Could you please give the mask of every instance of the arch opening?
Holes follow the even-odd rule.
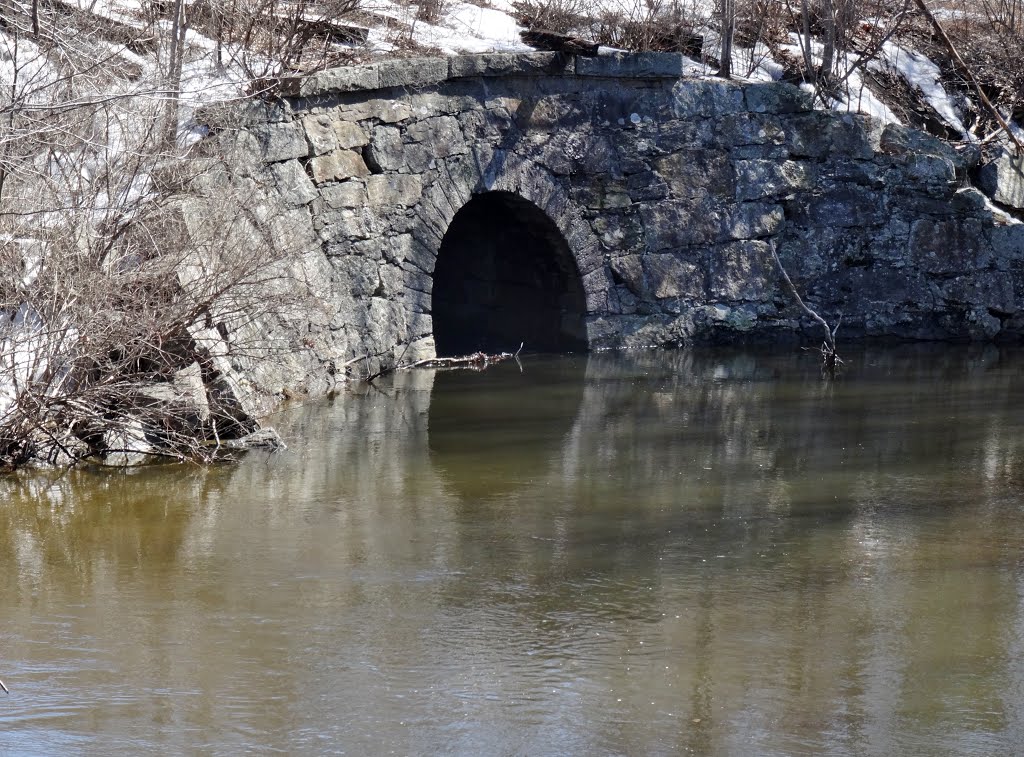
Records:
[[[524,351],[564,353],[585,350],[587,346],[584,324],[585,298],[581,278],[569,247],[555,223],[537,206],[513,193],[497,191],[476,195],[456,213],[441,243],[433,277],[432,312],[435,343],[438,356],[451,356],[483,351],[488,353],[515,352],[522,343]]]

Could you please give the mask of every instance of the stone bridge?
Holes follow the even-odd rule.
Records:
[[[956,150],[926,134],[859,116],[814,110],[808,94],[788,84],[742,84],[684,76],[682,56],[671,54],[621,54],[588,58],[536,53],[391,60],[269,82],[272,96],[244,108],[206,112],[206,153],[226,156],[227,180],[294,240],[319,282],[321,307],[316,315],[267,329],[289,334],[308,391],[321,391],[325,375],[472,351],[553,351],[796,337],[813,329],[782,285],[771,255],[774,248],[811,305],[831,320],[842,314],[844,336],[922,339],[1019,339],[1024,327],[1021,300],[1024,266],[1024,228],[969,183],[981,157],[976,147]]]

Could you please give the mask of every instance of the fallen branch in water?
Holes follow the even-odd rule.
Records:
[[[836,350],[835,337],[842,319],[840,318],[834,327],[830,327],[824,319],[804,302],[778,256],[773,243],[770,247],[772,256],[790,292],[801,309],[822,326],[825,334],[825,339],[820,349],[823,361],[822,369],[831,377],[835,377],[837,366],[844,362],[839,358]]]
[[[9,690],[3,682],[4,681],[0,680],[0,688],[2,688],[5,693],[10,694]]]
[[[506,361],[518,357],[518,350],[515,354],[506,352],[495,354],[489,354],[482,352],[477,352],[466,356],[433,358],[420,360],[401,367],[404,369],[413,368],[467,368],[475,370],[482,370],[491,365]]]

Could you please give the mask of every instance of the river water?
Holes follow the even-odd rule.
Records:
[[[1024,750],[1024,359],[993,349],[905,347],[850,353],[843,377],[822,382],[814,353],[648,352],[523,360],[477,372],[414,372],[276,417],[290,450],[205,469],[169,465],[131,473],[90,471],[0,479],[0,675],[12,692],[0,698],[0,754],[127,754],[804,755],[995,755]]]

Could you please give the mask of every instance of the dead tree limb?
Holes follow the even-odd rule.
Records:
[[[842,363],[837,354],[835,339],[837,331],[841,322],[841,317],[834,327],[830,327],[824,318],[806,304],[802,298],[783,265],[774,246],[771,245],[770,249],[774,261],[779,270],[786,285],[799,307],[816,322],[821,325],[824,332],[825,338],[821,348],[821,352],[823,360],[823,368],[830,376],[834,376],[838,364]]]
[[[496,354],[487,354],[483,352],[479,352],[464,356],[432,358],[420,360],[400,367],[403,368],[469,368],[480,370],[494,364],[515,358],[519,354],[518,350],[515,354],[505,352]]]

